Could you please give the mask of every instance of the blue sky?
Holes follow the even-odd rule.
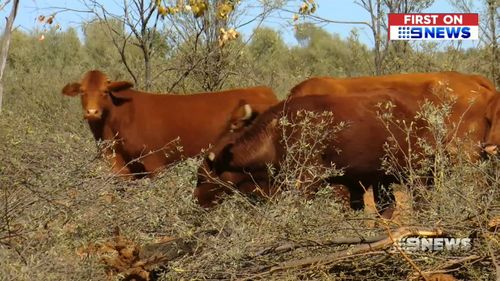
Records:
[[[35,21],[39,14],[49,15],[52,11],[49,7],[54,7],[75,9],[79,10],[84,8],[78,0],[23,0],[20,5],[20,9],[14,26],[26,31],[42,27]],[[353,0],[317,0],[319,7],[317,14],[322,17],[335,20],[356,21],[368,21],[369,17],[367,13],[359,5],[355,4]],[[289,24],[292,14],[280,13],[272,17],[263,25],[279,29],[288,44],[295,44],[293,33],[293,27]],[[322,26],[330,32],[337,33],[342,37],[349,36],[351,29],[355,27],[359,30],[360,36],[360,40],[371,47],[373,43],[372,37],[368,28],[362,25],[330,24]],[[56,17],[57,22],[65,28],[72,26],[78,28],[82,21],[89,20],[92,16],[88,14],[69,11],[60,14]],[[452,12],[454,11],[447,0],[436,0],[433,6],[425,12]],[[245,27],[240,30],[244,36],[249,34],[256,25],[251,25]],[[118,0],[105,0],[99,2],[107,6],[114,6]],[[10,9],[0,11],[0,18],[4,19]],[[298,4],[293,8],[298,9]],[[245,0],[250,2],[255,0]]]

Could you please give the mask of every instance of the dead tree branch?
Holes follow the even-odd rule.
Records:
[[[12,31],[13,23],[16,17],[19,4],[19,0],[13,0],[11,11],[9,15],[6,19],[6,24],[3,36],[1,51],[0,58],[0,115],[2,111],[3,89],[3,77],[5,69],[7,63],[7,59],[10,45]]]
[[[402,227],[393,231],[383,239],[378,241],[361,245],[327,255],[311,257],[307,257],[302,259],[283,262],[263,272],[249,278],[248,280],[265,275],[280,271],[283,271],[296,268],[303,268],[309,266],[324,266],[332,264],[345,259],[360,255],[364,255],[376,252],[381,254],[385,252],[379,252],[393,246],[399,239],[409,236],[438,236],[443,235],[443,230],[438,229],[419,227],[411,228],[413,227]]]

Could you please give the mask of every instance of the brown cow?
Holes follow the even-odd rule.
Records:
[[[86,73],[80,82],[67,84],[62,91],[64,95],[73,96],[80,94],[85,118],[88,122],[95,139],[99,140],[110,141],[113,145],[103,153],[111,159],[114,174],[127,175],[133,174],[138,177],[145,174],[150,174],[184,157],[189,157],[200,153],[201,149],[206,148],[218,138],[226,128],[230,115],[242,99],[263,109],[264,105],[271,106],[278,101],[272,90],[267,87],[258,87],[243,89],[237,89],[213,93],[203,93],[191,95],[152,94],[130,89],[133,85],[126,81],[109,81],[108,77],[100,71],[94,70]],[[182,150],[177,152],[175,141],[177,137]]]
[[[416,96],[432,93],[435,88],[439,88],[444,84],[456,93],[456,95],[469,94],[470,91],[496,91],[493,85],[487,78],[477,75],[465,74],[457,72],[449,71],[447,72],[421,73],[395,74],[380,76],[356,77],[343,78],[325,77],[316,77],[310,78],[298,84],[291,89],[289,97],[296,97],[308,95],[340,94],[363,93],[378,90],[395,89]]]
[[[394,179],[387,176],[380,170],[381,162],[380,157],[384,155],[383,145],[389,135],[381,123],[377,120],[376,105],[384,101],[391,101],[397,105],[395,114],[399,117],[411,116],[411,110],[384,92],[372,93],[366,98],[362,99],[356,95],[341,97],[336,97],[332,95],[298,97],[279,103],[257,117],[253,124],[239,133],[230,135],[222,139],[211,150],[199,173],[198,186],[193,193],[202,207],[209,207],[218,201],[221,195],[230,191],[214,182],[213,178],[232,183],[243,193],[249,193],[254,192],[258,194],[271,195],[276,191],[272,187],[267,171],[268,164],[278,167],[285,153],[281,131],[276,121],[285,116],[290,120],[297,120],[297,111],[302,110],[317,112],[334,111],[334,119],[339,122],[353,122],[350,126],[339,133],[335,139],[330,139],[325,149],[320,156],[322,165],[328,166],[332,163],[345,168],[345,175],[331,179],[331,183],[343,184],[350,188],[352,208],[359,209],[363,207],[362,199],[363,191],[358,181],[366,186],[393,183]],[[290,139],[294,137],[286,134],[285,138]],[[261,190],[253,191],[257,185]],[[338,148],[342,151],[339,155]]]
[[[452,122],[466,121],[467,125],[459,125],[458,135],[463,135],[467,132],[472,131],[477,135],[471,139],[486,141],[483,145],[484,148],[489,147],[484,151],[490,153],[495,150],[496,144],[500,144],[500,134],[494,139],[494,129],[489,142],[484,135],[487,131],[488,124],[484,122],[485,114],[484,108],[493,103],[493,98],[495,94],[495,87],[488,79],[483,76],[451,72],[396,74],[382,76],[346,78],[320,77],[314,77],[300,83],[291,89],[289,98],[311,95],[319,95],[332,94],[336,96],[349,95],[353,93],[362,93],[366,94],[374,91],[394,89],[403,93],[408,102],[417,105],[425,99],[435,99],[434,92],[442,92],[446,95],[451,95],[457,99],[451,118]],[[474,106],[470,106],[472,100]],[[460,115],[465,112],[464,117]]]
[[[395,178],[387,175],[381,171],[381,159],[384,155],[383,144],[387,141],[388,133],[376,116],[374,105],[389,100],[396,105],[395,116],[400,120],[412,121],[425,100],[440,104],[443,96],[433,94],[428,85],[421,86],[419,92],[408,92],[389,88],[348,94],[342,93],[331,93],[326,96],[295,97],[272,108],[256,119],[255,124],[238,136],[233,136],[216,145],[205,166],[210,168],[208,173],[202,174],[195,192],[200,204],[209,206],[211,201],[216,201],[218,196],[225,191],[217,186],[206,182],[203,178],[217,176],[223,180],[230,173],[234,174],[243,170],[252,172],[263,168],[266,163],[278,165],[284,152],[275,133],[270,133],[268,127],[273,124],[270,120],[280,117],[279,112],[284,111],[287,117],[292,117],[298,109],[317,111],[333,111],[335,117],[340,121],[353,121],[352,126],[341,132],[337,143],[332,144],[331,149],[324,152],[323,159],[334,162],[340,167],[347,167],[345,176],[332,179],[332,182],[347,185],[351,192],[352,207],[358,209],[362,207],[362,198],[363,190],[359,184],[360,181],[366,187],[373,184],[378,207],[383,212],[393,199],[392,194],[382,194],[378,186],[397,182]],[[488,84],[474,83],[474,79],[466,79],[471,76],[464,75],[464,80],[456,83],[460,86],[467,86],[470,91],[451,91],[449,86],[444,88],[446,98],[456,98],[449,123],[457,125],[456,135],[450,137],[463,137],[467,134],[473,143],[469,144],[471,152],[477,152],[478,142],[483,141],[488,130],[488,123],[485,117],[485,109],[493,97]],[[392,130],[403,151],[407,151],[404,132]],[[420,130],[417,134],[421,137],[429,137],[425,130]],[[238,179],[247,182],[248,178],[240,175]],[[335,152],[335,146],[342,150],[338,156]],[[403,155],[398,155],[400,163],[404,163]],[[425,128],[425,124],[417,124],[419,128]],[[415,84],[411,90],[419,89]],[[469,82],[472,84],[465,84],[461,82]],[[240,183],[233,182],[236,186]]]

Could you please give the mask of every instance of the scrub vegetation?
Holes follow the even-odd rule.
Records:
[[[376,215],[370,190],[365,194],[366,210],[355,212],[337,200],[334,190],[326,184],[315,196],[306,197],[292,189],[267,200],[250,198],[235,194],[209,212],[199,207],[192,197],[201,157],[189,159],[169,168],[154,178],[128,181],[113,176],[108,165],[100,156],[87,124],[82,118],[80,101],[62,96],[61,90],[66,83],[79,80],[82,74],[91,69],[103,70],[112,79],[132,80],[101,21],[84,25],[82,39],[75,30],[14,31],[4,79],[4,103],[0,121],[0,280],[316,280],[497,280],[500,276],[500,163],[497,157],[474,162],[459,153],[447,153],[446,148],[421,141],[426,169],[392,166],[390,150],[395,146],[388,141],[386,169],[401,176],[403,184],[393,186],[398,203],[393,220],[384,220]],[[297,82],[313,76],[351,77],[375,74],[373,51],[360,42],[356,31],[344,39],[312,24],[302,23],[296,29],[297,45],[288,46],[276,29],[259,27],[248,42],[236,38],[224,46],[224,79],[209,82],[203,65],[196,65],[179,80],[179,73],[201,53],[182,53],[182,46],[163,45],[151,59],[154,65],[168,65],[170,69],[154,79],[148,86],[152,91],[185,94],[201,91],[260,85],[269,85],[283,99]],[[406,46],[404,58],[388,52],[384,73],[425,72],[453,70],[490,76],[490,48],[461,49],[436,47],[434,43]],[[472,250],[453,252],[405,252],[391,244],[390,238],[425,233],[441,237],[471,237],[473,242]],[[437,139],[454,129],[443,125],[450,108],[430,106],[423,108],[419,117],[427,121]],[[293,178],[305,168],[291,156],[275,178],[283,189],[293,185]],[[125,54],[131,68],[140,69],[142,64],[139,47],[130,46]],[[306,119],[300,129],[319,140],[336,132],[322,132]],[[289,143],[297,160],[315,153],[307,145]],[[416,179],[429,172],[430,167],[435,178],[428,188]],[[385,122],[396,122],[388,113],[380,117]],[[322,174],[341,172],[340,167],[333,167]],[[289,121],[280,120],[288,126],[293,126]]]

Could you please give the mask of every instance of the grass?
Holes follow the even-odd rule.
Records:
[[[499,232],[487,232],[488,222],[499,213],[498,159],[478,165],[458,166],[448,165],[447,184],[454,194],[470,194],[470,189],[477,181],[478,173],[482,177],[489,175],[488,181],[480,181],[485,188],[484,196],[476,197],[479,202],[456,196],[449,200],[449,194],[436,189],[427,191],[430,198],[438,198],[426,210],[401,217],[400,221],[388,222],[378,219],[373,213],[347,210],[334,200],[326,188],[310,201],[294,193],[285,193],[268,202],[251,200],[236,194],[211,211],[200,209],[191,197],[196,181],[197,159],[189,159],[150,179],[124,181],[113,177],[108,166],[99,156],[90,132],[81,116],[79,100],[61,97],[58,86],[44,83],[48,78],[33,77],[41,82],[21,86],[11,78],[4,111],[0,119],[0,280],[123,280],[129,272],[110,262],[118,256],[118,243],[141,249],[152,244],[182,238],[187,253],[149,267],[149,278],[159,280],[239,279],[282,280],[408,280],[417,270],[398,252],[385,252],[355,256],[332,264],[292,268],[263,275],[258,273],[283,262],[322,255],[346,249],[346,245],[328,244],[339,237],[373,237],[403,225],[440,227],[460,237],[475,234],[479,237],[471,253],[409,253],[409,257],[422,271],[434,271],[450,260],[477,255],[478,259],[450,269],[450,274],[462,280],[495,280],[492,256],[499,256]],[[409,194],[411,188],[403,185],[396,188],[403,194]],[[488,170],[498,171],[493,176]]]

